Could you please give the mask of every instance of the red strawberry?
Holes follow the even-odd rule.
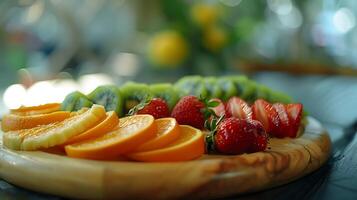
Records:
[[[250,151],[251,152],[258,152],[266,150],[267,146],[268,140],[269,139],[267,133],[266,135],[266,131],[265,134],[257,135],[253,143],[253,145]]]
[[[195,96],[189,95],[191,96],[186,96],[182,97],[173,109],[171,116],[176,119],[179,124],[191,125],[192,126],[201,129],[205,128],[204,127],[205,119],[204,115],[202,111],[205,107],[205,104],[202,102]]]
[[[278,116],[278,114],[271,104],[261,99],[259,99],[255,101],[252,107],[252,112],[253,110],[252,117],[253,119],[257,120],[262,123],[266,131],[271,134],[273,132],[280,127],[280,120]]]
[[[215,101],[219,103],[217,106],[213,107],[212,106],[212,110],[216,113],[215,114],[220,117],[221,116],[226,115],[226,111],[224,103],[219,99],[217,98],[213,98],[215,99],[211,99],[211,101]]]
[[[228,117],[233,117],[241,119],[252,119],[252,110],[250,106],[243,100],[238,97],[231,97],[228,101],[226,107],[226,112]]]
[[[273,103],[273,108],[274,108],[278,115],[279,121],[279,127],[274,127],[274,130],[272,130],[272,135],[276,137],[281,138],[288,136],[289,137],[292,135],[291,130],[290,120],[289,119],[285,105],[284,105],[280,103],[275,103],[274,105]]]
[[[302,104],[290,104],[286,105],[279,103],[271,104],[263,100],[259,99],[254,104],[252,108],[253,112],[253,118],[261,122],[265,128],[267,132],[273,136],[280,138],[287,137],[296,137],[301,122],[302,112]]]
[[[295,104],[287,104],[286,107],[287,113],[290,121],[291,129],[291,134],[288,136],[291,137],[296,137],[300,126],[303,113],[303,105],[299,103]]]
[[[231,118],[222,119],[224,120],[217,125],[217,131],[214,136],[214,145],[216,150],[221,153],[228,154],[239,154],[243,153],[250,152],[260,151],[265,149],[267,145],[267,136],[265,131],[261,123],[254,120]]]
[[[155,119],[161,118],[168,117],[170,116],[169,109],[167,102],[160,98],[153,98],[152,100],[147,103],[145,103],[142,105],[138,104],[140,105],[136,108],[139,110],[135,113],[138,114],[148,114],[152,115]]]
[[[254,127],[251,131],[254,137],[253,143],[249,152],[256,152],[263,151],[267,148],[268,138],[269,140],[268,135],[265,130],[263,126],[259,121],[255,120],[248,120],[249,123]]]

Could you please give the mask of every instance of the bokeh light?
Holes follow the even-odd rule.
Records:
[[[333,24],[338,32],[343,33],[345,33],[351,30],[355,25],[355,17],[353,13],[350,9],[346,8],[341,8],[334,14],[333,19]]]
[[[26,99],[27,95],[27,94],[26,90],[24,86],[20,84],[13,84],[6,89],[3,95],[3,101],[7,108],[11,109],[19,107],[24,104],[24,100]]]

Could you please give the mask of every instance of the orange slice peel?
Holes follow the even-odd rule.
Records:
[[[56,111],[58,112],[54,112],[46,114],[28,115],[29,116],[25,115],[8,114],[3,117],[1,124],[2,129],[4,132],[17,130],[24,129],[28,129],[36,127],[36,126],[49,124],[64,120],[70,117],[71,113],[66,111]]]
[[[181,132],[179,138],[172,143],[161,149],[153,150],[152,151],[140,152],[127,155],[127,157],[133,160],[139,161],[150,162],[166,162],[185,161],[195,159],[203,155],[205,151],[204,140],[204,134],[199,130],[190,126],[180,125]]]
[[[157,129],[156,137],[141,145],[135,150],[135,152],[139,152],[152,150],[162,148],[173,142],[179,137],[180,133],[180,128],[175,118],[163,118],[159,119],[156,119],[155,122]]]
[[[22,106],[16,109],[12,109],[11,108],[10,113],[20,115],[30,115],[45,114],[58,111],[60,110],[61,104],[59,103],[47,103],[49,104],[45,104],[36,106]]]
[[[134,115],[129,117],[119,118],[119,125],[110,132],[103,135],[103,136],[77,143],[65,146],[65,150],[68,156],[72,157],[81,158],[102,160],[113,159],[117,159],[121,155],[129,152],[133,150],[138,147],[138,146],[155,137],[157,129],[156,125],[155,125],[153,116],[149,115]]]
[[[102,136],[103,135],[109,132],[115,128],[118,124],[119,123],[119,119],[117,115],[114,111],[109,111],[111,112],[107,112],[106,117],[105,119],[100,122],[100,123],[88,130],[83,133],[73,137],[74,138],[70,138],[64,145],[66,145],[76,143],[87,140]]]
[[[40,125],[30,129],[24,129],[13,131],[5,132],[3,135],[3,142],[6,147],[17,150],[35,150],[44,149],[56,146],[62,144],[70,138],[82,133],[96,125],[106,117],[106,113],[104,107],[95,104],[92,108],[86,111],[82,111],[78,114],[74,114],[70,117],[62,121],[55,122],[50,124]]]

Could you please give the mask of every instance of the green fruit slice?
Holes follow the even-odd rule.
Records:
[[[77,111],[83,108],[83,107],[87,107],[88,108],[92,107],[93,103],[89,98],[88,100],[88,97],[83,94],[83,96],[78,99],[77,100],[73,108],[73,111]]]
[[[179,92],[172,84],[168,83],[163,83],[159,84],[154,84],[150,85],[150,89],[153,95],[153,97],[156,97],[164,99],[167,103],[170,109],[171,109],[175,106],[179,99]]]
[[[269,101],[270,97],[271,90],[267,87],[263,85],[259,84],[256,84],[256,99],[265,99],[263,100]]]
[[[153,96],[149,86],[145,84],[141,83],[130,82],[126,82],[120,89],[121,93],[122,92],[124,100],[124,108],[128,111],[135,106],[141,102],[146,100],[147,99],[152,98],[152,96]]]
[[[240,75],[236,76],[228,76],[228,78],[232,80],[238,92],[238,96],[244,100],[248,102],[254,102],[256,98],[256,92],[257,84],[253,81],[249,80],[246,76]]]
[[[121,92],[116,86],[112,85],[108,85],[104,86],[99,86],[88,95],[89,99],[96,104],[102,105],[105,107],[106,111],[114,111],[119,115],[117,116],[122,116],[124,112],[123,111],[123,106],[124,102],[122,93]]]
[[[221,88],[224,91],[222,96],[222,100],[226,101],[227,100],[231,97],[236,96],[240,96],[241,92],[242,94],[242,90],[241,88],[236,86],[235,82],[229,77],[220,77],[217,82],[217,83]]]
[[[270,94],[270,96],[269,101],[273,103],[274,103],[278,102],[286,104],[291,103],[293,102],[292,98],[289,96],[281,92],[276,91],[272,91]]]
[[[248,102],[249,102],[253,103],[257,98],[256,99],[257,95],[256,92],[257,88],[257,84],[255,82],[248,79],[246,80],[241,82],[241,86],[242,90],[241,98]]]
[[[217,79],[214,77],[206,77],[203,79],[205,86],[205,87],[207,91],[207,97],[210,98],[221,98],[223,95],[223,91],[221,87],[217,84]]]
[[[66,111],[75,111],[79,110],[84,107],[91,107],[93,103],[87,98],[87,96],[82,93],[78,91],[75,91],[67,95],[61,105],[61,110]]]
[[[198,97],[200,96],[205,97],[207,97],[208,93],[206,89],[205,85],[201,76],[186,76],[177,81],[176,85],[174,86],[182,91],[181,97],[183,96],[190,95],[194,95]]]

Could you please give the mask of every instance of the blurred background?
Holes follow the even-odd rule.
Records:
[[[331,126],[345,127],[357,119],[357,31],[356,22],[357,0],[259,0],[255,1],[241,0],[198,1],[174,0],[129,1],[125,0],[74,0],[70,1],[50,0],[0,0],[0,7],[0,112],[23,105],[34,105],[49,102],[60,102],[70,91],[79,90],[86,94],[100,84],[121,84],[129,80],[152,82],[175,81],[183,75],[192,74],[211,75],[244,74],[271,87],[288,93],[297,101],[304,103],[310,114]]]

